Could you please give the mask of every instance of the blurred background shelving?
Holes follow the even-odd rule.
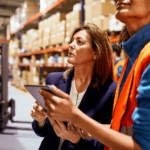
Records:
[[[2,0],[0,6],[0,38],[9,40],[9,68],[11,76],[10,77],[12,85],[14,85],[19,88],[25,90],[24,84],[45,84],[45,80],[48,73],[55,71],[64,71],[72,65],[67,63],[68,51],[68,47],[71,35],[74,29],[86,23],[94,23],[102,29],[107,31],[111,43],[114,44],[118,43],[119,37],[120,32],[124,25],[122,23],[115,19],[115,0],[30,0],[26,1],[22,0]],[[3,14],[1,11],[1,7],[6,9]],[[5,27],[6,33],[1,33]]]

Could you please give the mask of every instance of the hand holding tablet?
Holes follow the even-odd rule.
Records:
[[[45,90],[55,95],[56,95],[53,91],[51,87],[51,85],[25,85],[26,88],[29,92],[41,106],[46,110],[47,110],[45,106],[45,102],[43,98],[39,93],[39,91],[40,89]]]

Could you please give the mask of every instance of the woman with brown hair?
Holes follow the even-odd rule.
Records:
[[[52,85],[52,84],[56,86],[68,95],[72,101],[72,104],[90,117],[103,124],[109,124],[111,120],[113,100],[116,87],[116,83],[113,79],[113,64],[112,49],[105,31],[100,30],[96,25],[92,24],[88,24],[76,29],[73,33],[69,47],[68,62],[73,65],[70,69],[65,72],[60,72],[50,73],[47,77],[46,84]],[[31,116],[35,119],[33,122],[33,128],[36,134],[44,138],[39,149],[42,150],[52,150],[59,149],[63,150],[76,149],[81,150],[85,149],[98,150],[103,150],[103,145],[95,139],[93,138],[81,129],[77,127],[73,124],[69,122],[62,122],[58,120],[57,121],[49,118],[47,118],[47,113],[42,109],[40,105],[36,103],[31,112]],[[83,139],[88,137],[92,139]]]
[[[116,0],[116,18],[122,22],[126,24],[127,27],[122,34],[122,41],[124,41],[122,44],[123,48],[128,55],[128,57],[124,65],[121,75],[120,79],[117,86],[114,102],[113,113],[111,124],[111,129],[110,129],[90,118],[72,105],[72,103],[67,94],[61,91],[53,86],[53,89],[56,94],[58,93],[62,98],[57,97],[44,91],[40,91],[41,95],[45,97],[46,106],[48,110],[48,114],[50,119],[55,119],[63,121],[68,121],[87,131],[94,137],[105,145],[106,145],[105,150],[111,149],[120,150],[150,150],[150,0]],[[49,97],[47,101],[47,96]],[[62,109],[65,108],[65,110]]]

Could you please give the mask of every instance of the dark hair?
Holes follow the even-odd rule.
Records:
[[[113,80],[113,63],[112,48],[110,43],[108,37],[107,33],[103,30],[99,29],[95,24],[91,23],[88,23],[80,27],[75,29],[71,37],[71,39],[72,39],[74,35],[78,32],[82,30],[85,30],[88,34],[91,40],[92,46],[94,51],[96,52],[97,58],[95,61],[95,66],[94,64],[92,82],[93,87],[97,87],[98,89],[99,84],[102,85],[104,84],[108,77],[112,78]],[[74,66],[72,67],[64,73],[64,78],[66,79],[68,74],[74,69]]]
[[[119,45],[112,45],[113,51],[116,52],[116,53],[119,58],[121,52],[119,47],[117,46]]]

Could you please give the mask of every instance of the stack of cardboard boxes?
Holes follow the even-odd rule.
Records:
[[[19,40],[17,39],[13,39],[15,40],[10,40],[9,45],[9,56],[15,55],[18,54],[19,48]]]
[[[51,29],[51,18],[49,18],[43,21],[39,22],[38,27],[39,25],[39,35],[40,33],[39,38],[39,45],[40,43],[39,47],[42,48],[42,47],[45,48],[45,47],[50,45],[50,41]]]
[[[73,11],[69,12],[66,16],[66,35],[65,42],[67,45],[70,41],[71,36],[73,32],[75,29],[76,28],[81,26],[81,4],[76,4],[75,6],[74,4]]]
[[[48,18],[42,21],[40,21],[38,25],[39,29],[39,47],[41,48],[45,48],[50,46],[51,45],[55,45],[59,43],[63,43],[65,38],[65,21],[66,15],[65,13],[61,13],[57,12],[59,13],[54,14]]]
[[[109,27],[110,15],[114,15],[116,10],[114,1],[112,0],[85,0],[85,7],[84,5],[85,13],[85,23],[92,23],[96,24],[99,28],[105,30],[109,30]]]
[[[29,20],[36,14],[38,13],[39,9],[38,3],[33,2],[29,1],[26,1],[22,4],[21,8],[21,12],[19,12],[21,15],[21,25],[23,25]]]
[[[26,34],[25,33],[22,37],[22,48],[28,51],[33,51],[38,49],[38,45],[39,33],[37,29],[31,29],[27,31]]]
[[[64,43],[65,37],[65,32],[66,28],[65,27],[66,23],[65,19],[66,21],[66,14],[64,13],[57,13],[52,16],[52,21],[51,19],[52,23],[51,37],[51,41],[50,45],[54,45]]]
[[[10,22],[10,32],[13,33],[11,32],[16,32],[29,20],[36,14],[37,14],[39,10],[38,3],[33,2],[29,1],[25,1],[21,6],[22,7],[17,8],[14,15],[12,17],[11,15]]]
[[[40,10],[41,12],[45,10],[46,8],[50,6],[58,0],[40,0]]]
[[[20,78],[21,72],[19,67],[18,66],[19,62],[20,64],[20,58],[19,57],[15,57],[13,61],[13,65],[14,63],[12,73],[13,79],[13,83],[16,87],[20,87]]]

